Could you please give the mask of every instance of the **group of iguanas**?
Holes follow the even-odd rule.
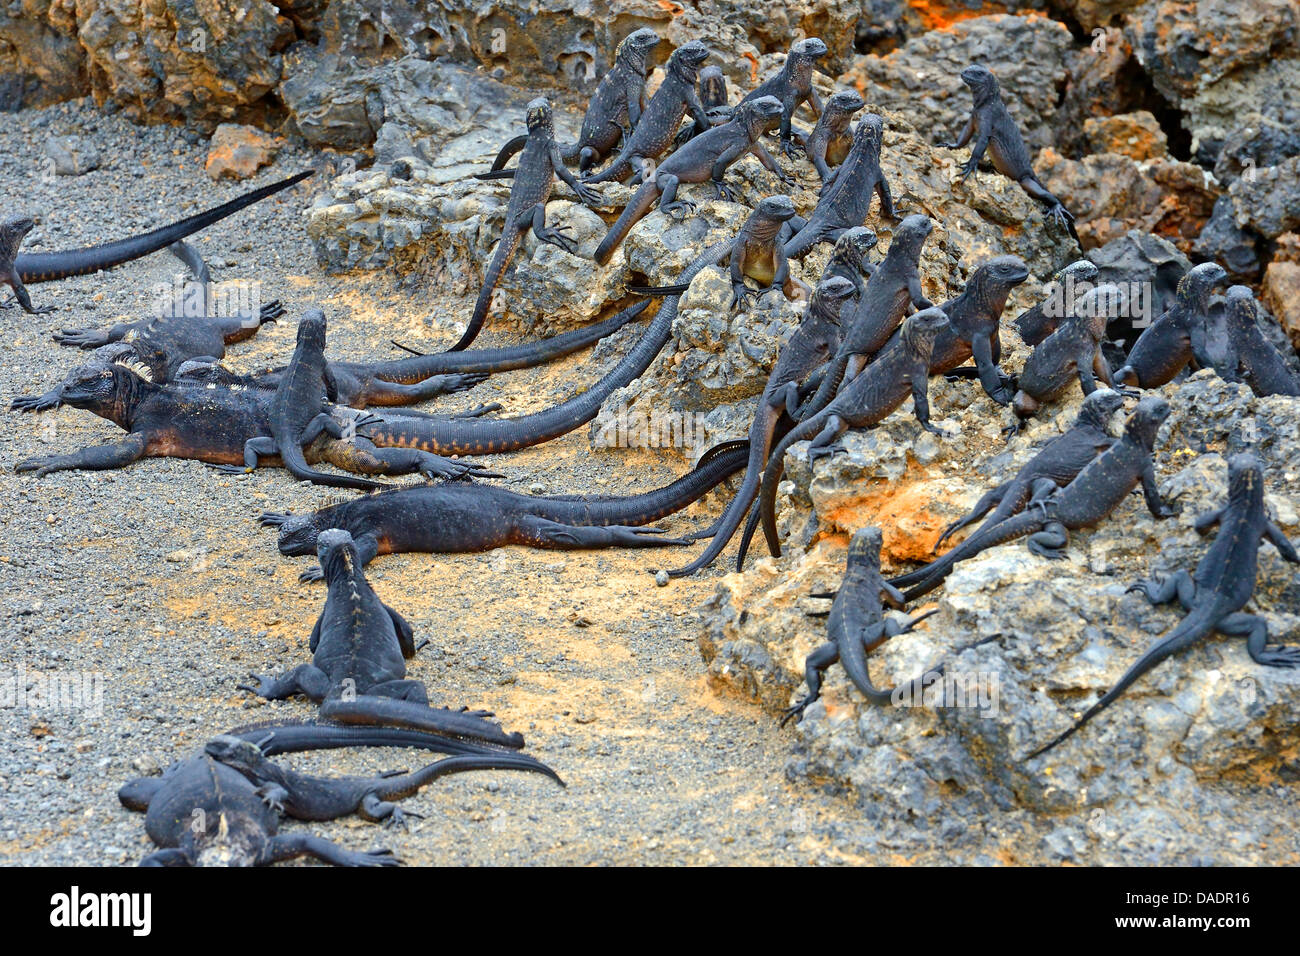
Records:
[[[942,535],[982,524],[941,558],[890,581],[882,577],[880,529],[857,530],[828,618],[829,641],[806,659],[807,696],[786,714],[797,717],[819,696],[822,671],[838,660],[869,702],[888,703],[894,691],[875,687],[867,667],[867,652],[935,612],[902,621],[886,616],[938,587],[958,562],[1022,536],[1037,556],[1061,558],[1071,530],[1097,525],[1140,486],[1157,519],[1175,513],[1157,492],[1152,450],[1170,407],[1159,396],[1141,398],[1118,439],[1108,429],[1128,394],[1166,384],[1193,363],[1266,394],[1300,395],[1300,381],[1260,331],[1251,290],[1234,285],[1222,306],[1210,298],[1226,275],[1215,263],[1195,267],[1181,280],[1175,305],[1145,330],[1113,372],[1105,321],[1121,304],[1122,289],[1101,284],[1063,306],[1036,305],[1013,323],[1033,352],[1016,380],[999,369],[1001,317],[1011,292],[1031,275],[1018,256],[997,256],[977,266],[958,295],[936,306],[923,293],[919,263],[933,222],[921,213],[899,216],[881,165],[884,124],[856,91],[837,91],[823,102],[812,80],[827,46],[814,37],[793,44],[780,71],[732,105],[724,78],[701,41],[684,42],[668,57],[661,84],[647,101],[646,78],[658,34],[641,28],[624,39],[587,109],[577,142],[557,142],[550,104],[540,97],[526,107],[527,134],[507,142],[483,179],[513,178],[503,231],[464,334],[445,352],[362,363],[327,359],[325,314],[313,309],[301,317],[288,365],[242,376],[220,365],[226,350],[285,314],[278,302],[241,317],[165,315],[104,330],[64,329],[54,339],[92,352],[51,391],[13,400],[13,409],[37,413],[63,405],[90,410],[128,432],[121,442],[18,463],[19,472],[118,468],[145,457],[189,457],[234,474],[277,462],[300,480],[370,492],[303,515],[265,513],[283,555],[317,557],[301,579],[327,581],[325,604],[310,637],[311,661],[279,676],[254,675],[243,689],[271,700],[300,695],[320,706],[314,718],[234,729],[158,777],[132,781],[119,792],[123,805],[146,812],[146,830],[159,847],[146,864],[268,863],[306,854],[336,864],[386,865],[398,862],[387,850],[356,854],[318,838],[278,834],[279,819],[326,820],[353,813],[395,824],[407,817],[394,803],[444,774],[474,769],[520,769],[560,778],[482,712],[432,708],[424,684],[406,677],[406,663],[419,649],[409,624],[373,591],[362,569],[381,553],[481,551],[513,543],[552,549],[682,546],[711,537],[700,557],[666,575],[690,575],[713,563],[744,523],[738,569],[760,523],[771,554],[782,553],[774,512],[787,449],[806,440],[810,459],[833,453],[846,429],[874,427],[910,398],[920,427],[952,439],[931,421],[928,384],[934,375],[975,374],[988,398],[1015,411],[1008,432],[1078,383],[1085,396],[1077,421]],[[734,310],[773,290],[805,303],[803,319],[781,346],[745,440],[716,445],[684,478],[636,496],[523,495],[471,479],[500,477],[464,457],[512,451],[555,439],[594,419],[608,396],[642,376],[671,337],[681,297],[696,277],[714,266],[728,271]],[[587,328],[516,347],[470,350],[525,230],[573,254],[565,228],[547,224],[546,207],[557,175],[588,207],[604,207],[598,184],[629,181],[636,189],[593,255],[608,264],[631,228],[655,208],[675,217],[695,211],[679,187],[709,182],[719,199],[735,201],[726,171],[750,153],[785,186],[796,182],[763,143],[774,130],[784,159],[806,157],[821,183],[816,205],[806,217],[785,194],[763,197],[731,238],[709,246],[668,286],[628,288],[640,299]],[[1252,658],[1271,667],[1300,665],[1300,651],[1269,646],[1263,621],[1241,611],[1253,592],[1257,548],[1266,538],[1291,562],[1300,558],[1264,510],[1261,464],[1245,453],[1231,460],[1229,504],[1196,524],[1222,530],[1195,573],[1134,585],[1153,601],[1180,600],[1188,616],[1072,727],[1032,757],[1064,740],[1157,662],[1212,631],[1245,637]],[[473,387],[491,374],[532,367],[586,348],[640,318],[659,299],[649,324],[609,372],[573,399],[514,419],[492,417],[495,404],[457,415],[390,409]],[[310,175],[305,172],[138,238],[66,253],[18,254],[33,221],[13,216],[0,222],[0,269],[23,309],[36,313],[25,284],[98,271],[167,247],[207,286],[207,269],[184,237]],[[960,75],[975,97],[969,121],[951,148],[971,147],[963,179],[987,156],[1074,236],[1073,217],[1037,178],[992,72],[974,64]],[[415,747],[448,755],[411,773],[340,779],[305,776],[270,759],[286,753],[350,746]],[[649,524],[694,503],[741,470],[745,478],[714,525],[687,538],[668,538]],[[790,264],[824,242],[835,248],[812,289],[792,275]],[[888,250],[878,264],[867,261],[877,235],[865,225],[874,199],[894,226]],[[1055,277],[1056,286],[1096,280],[1097,268],[1082,258]],[[417,473],[439,482],[386,488],[378,478]],[[805,104],[818,118],[810,131],[792,122]]]

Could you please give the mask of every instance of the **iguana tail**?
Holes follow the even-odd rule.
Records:
[[[285,468],[297,479],[325,486],[363,490],[374,490],[385,487],[384,483],[351,475],[344,475],[322,472],[313,469],[308,465],[301,448],[292,444],[289,448],[279,448],[280,458]]]
[[[784,472],[784,457],[787,450],[795,443],[815,437],[822,428],[824,416],[816,415],[802,421],[785,436],[772,451],[763,474],[759,496],[762,525],[771,555],[778,557],[782,554],[775,520],[775,505],[776,491]]]
[[[988,549],[1042,529],[1045,519],[1036,507],[1027,511],[981,530],[969,537],[942,557],[906,577],[917,582],[905,592],[905,599],[910,602],[936,588],[960,561],[970,558]]]
[[[522,240],[523,230],[507,222],[506,230],[499,242],[491,260],[480,291],[471,320],[461,338],[448,352],[456,352],[464,350],[477,336],[486,318],[497,283]]]
[[[391,698],[363,695],[351,700],[327,699],[321,706],[319,715],[334,722],[372,727],[386,727],[437,734],[480,746],[521,750],[525,740],[520,733],[505,733],[500,724],[484,719],[488,715],[477,712],[433,708],[425,704]]]
[[[480,770],[515,770],[540,773],[551,778],[562,787],[567,786],[556,772],[545,764],[527,755],[508,752],[498,752],[486,754],[472,754],[446,757],[413,772],[385,778],[372,792],[382,800],[392,800],[410,796],[429,783],[441,777],[456,773]]]
[[[621,243],[633,226],[642,218],[650,212],[659,198],[659,188],[652,182],[646,182],[641,185],[621,214],[595,251],[593,257],[598,264],[603,265],[607,263],[615,250]]]

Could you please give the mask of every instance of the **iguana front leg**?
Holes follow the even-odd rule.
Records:
[[[342,866],[402,866],[402,861],[386,849],[363,852],[350,851],[317,836],[306,834],[280,834],[271,838],[266,844],[258,861],[260,866],[304,856],[311,856],[333,865]]]
[[[358,559],[362,567],[366,565],[378,555],[378,541],[373,533],[358,534],[353,533]],[[302,572],[299,577],[300,582],[308,582],[321,580],[325,577],[322,568],[318,565],[313,565]]]
[[[299,665],[278,679],[268,675],[250,674],[249,677],[258,683],[256,685],[238,684],[236,689],[248,691],[268,700],[283,700],[300,693],[316,703],[322,701],[331,689],[329,677],[312,663]]]
[[[210,464],[209,467],[220,472],[230,474],[246,474],[255,471],[259,465],[260,457],[268,457],[278,454],[278,449],[273,438],[266,436],[259,436],[247,440],[244,445],[244,466],[221,464]]]
[[[1179,510],[1163,500],[1159,493],[1153,464],[1148,460],[1145,465],[1141,481],[1144,498],[1149,511],[1156,519],[1163,519],[1175,516]]]
[[[993,360],[990,337],[985,334],[976,334],[971,341],[972,353],[975,361],[981,384],[988,395],[997,403],[1004,406],[1010,403],[1012,396],[1004,384],[1000,370]]]
[[[38,478],[56,471],[67,470],[109,470],[123,467],[144,457],[147,445],[145,435],[132,434],[119,443],[84,448],[77,452],[65,455],[30,458],[15,465],[15,471],[19,473],[34,471]]]
[[[969,142],[975,131],[976,121],[974,112],[973,111],[958,138],[953,141],[943,141],[936,144],[939,148],[959,149],[965,146]]]
[[[15,269],[11,269],[7,274],[0,276],[0,280],[10,285],[13,290],[16,302],[29,314],[45,314],[55,310],[54,306],[38,308],[33,307],[30,297],[21,278]],[[0,303],[0,308],[11,308],[14,303]]]
[[[533,207],[531,222],[531,227],[538,240],[555,245],[568,253],[573,254],[576,248],[574,243],[565,233],[569,231],[567,227],[550,227],[546,225],[544,204],[539,203]]]

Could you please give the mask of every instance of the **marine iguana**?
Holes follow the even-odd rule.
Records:
[[[805,133],[795,130],[793,134],[812,163],[825,189],[833,182],[837,171],[830,167],[839,167],[847,157],[854,141],[852,122],[853,116],[865,106],[865,102],[856,91],[844,90],[835,93],[828,99],[819,119],[811,132]]]
[[[1257,396],[1279,395],[1300,396],[1300,379],[1260,330],[1256,320],[1256,303],[1252,292],[1247,286],[1235,285],[1227,289],[1224,322],[1227,341],[1222,344],[1225,357],[1214,362],[1216,370],[1226,381],[1245,381]]]
[[[1076,379],[1086,397],[1098,389],[1097,380],[1108,387],[1112,384],[1111,372],[1101,347],[1105,337],[1108,318],[1117,312],[1116,306],[1122,299],[1122,290],[1112,285],[1103,285],[1090,290],[1077,300],[1071,314],[1046,338],[1036,346],[1028,358],[1017,382],[1017,391],[1012,401],[1014,417],[1006,432],[1015,433],[1021,426],[1021,420],[1033,416],[1043,404],[1058,399]]]
[[[780,115],[781,105],[774,97],[762,97],[736,107],[730,122],[700,134],[663,161],[656,170],[652,179],[641,185],[595,251],[594,258],[598,264],[606,264],[633,226],[657,204],[661,211],[670,214],[694,208],[694,203],[677,197],[678,184],[711,182],[719,198],[732,201],[732,194],[722,178],[728,167],[746,153],[752,152],[763,132],[775,125]],[[789,184],[790,180],[774,162],[771,170],[784,183]]]
[[[993,547],[1029,534],[1028,546],[1031,552],[1052,559],[1064,558],[1069,531],[1094,526],[1112,513],[1140,483],[1149,512],[1160,520],[1178,513],[1161,499],[1156,486],[1152,455],[1157,432],[1171,410],[1166,400],[1154,395],[1141,399],[1121,438],[1082,468],[1075,478],[1058,490],[1055,480],[1044,477],[1034,481],[1030,500],[1022,512],[971,535],[941,558],[906,576],[910,580],[920,581],[904,592],[909,603],[939,586],[957,563]]]
[[[878,237],[874,231],[864,226],[858,226],[844,231],[836,242],[831,256],[822,274],[822,279],[832,276],[840,276],[853,282],[859,300],[864,292],[864,278],[868,278],[874,273],[876,266],[868,261],[867,254],[878,244]]]
[[[1066,228],[1075,242],[1079,244],[1073,216],[1063,205],[1039,180],[1032,167],[1028,151],[1020,132],[1002,100],[999,83],[993,73],[982,65],[972,64],[961,71],[960,78],[972,91],[973,106],[970,118],[956,141],[937,143],[942,148],[960,149],[973,141],[970,156],[962,168],[961,180],[965,181],[977,168],[987,150],[997,172],[1018,183],[1031,198],[1048,206],[1048,214]]]
[[[88,447],[70,454],[35,457],[17,463],[15,472],[35,472],[37,477],[61,470],[83,469],[100,470],[120,468],[145,457],[189,458],[215,464],[243,464],[245,441],[261,437],[270,440],[271,392],[260,389],[224,388],[181,381],[164,385],[154,384],[126,365],[111,364],[83,366],[68,377],[59,394],[62,404],[91,411],[130,432],[126,438],[115,444]],[[416,450],[400,448],[378,448],[362,435],[337,440],[325,432],[303,451],[307,462],[327,461],[344,469],[369,474],[401,475],[418,471],[430,477],[455,477],[483,472],[479,466]],[[259,465],[269,465],[275,458],[259,457]]]
[[[559,176],[587,206],[599,206],[603,201],[598,192],[575,177],[566,167],[555,140],[551,106],[544,96],[529,102],[526,112],[528,135],[510,193],[502,235],[490,261],[470,321],[460,339],[449,351],[455,352],[465,349],[477,336],[486,318],[497,283],[507,268],[526,231],[530,228],[539,241],[550,243],[570,253],[575,251],[574,243],[564,235],[568,227],[547,227],[546,222],[546,203],[552,193],[554,176]]]
[[[866,527],[855,531],[850,541],[844,577],[832,604],[827,622],[828,642],[815,649],[805,659],[805,680],[810,693],[784,712],[781,727],[802,713],[821,696],[822,673],[834,663],[839,662],[852,682],[872,704],[883,705],[891,703],[895,689],[877,689],[870,676],[866,655],[892,637],[909,632],[916,624],[938,611],[933,610],[901,623],[884,615],[882,602],[899,609],[903,606],[903,595],[881,577],[880,556],[883,538],[880,527]],[[941,665],[911,680],[912,691],[921,690],[944,671]]]
[[[795,419],[799,403],[799,386],[833,355],[841,335],[840,317],[844,302],[853,294],[853,283],[841,277],[833,276],[822,280],[811,298],[802,321],[782,346],[759,400],[747,440],[748,455],[745,480],[715,526],[710,543],[701,555],[685,566],[667,571],[670,577],[688,576],[712,563],[726,546],[752,505],[758,492],[762,469],[784,418]]]
[[[1205,368],[1210,366],[1206,343],[1206,327],[1211,292],[1226,281],[1226,272],[1220,265],[1211,262],[1195,266],[1179,281],[1174,304],[1141,333],[1129,353],[1127,364],[1114,373],[1115,384],[1122,386],[1132,383],[1143,389],[1156,388],[1170,382],[1194,359]]]
[[[939,308],[929,308],[914,314],[902,323],[898,346],[885,352],[851,381],[824,409],[803,419],[781,439],[768,457],[759,495],[761,521],[771,555],[780,557],[781,551],[775,520],[775,498],[784,470],[784,454],[795,443],[811,439],[807,455],[810,461],[833,452],[830,446],[849,428],[866,428],[879,423],[901,405],[909,395],[914,399],[914,415],[924,429],[944,437],[950,437],[929,420],[928,391],[930,352],[936,337],[948,325],[949,317]],[[749,540],[748,532],[741,544],[736,568],[741,568]]]
[[[34,308],[25,285],[104,271],[163,249],[261,200],[290,187],[314,174],[312,170],[307,170],[276,183],[256,189],[213,208],[144,234],[89,247],[49,253],[18,253],[22,241],[34,226],[32,218],[20,215],[9,215],[0,219],[0,280],[13,289],[15,301],[29,314],[40,314],[53,311],[55,307]],[[0,304],[0,308],[11,308],[12,302]]]
[[[720,67],[712,64],[699,70],[697,83],[700,102],[706,114],[716,109],[729,107],[729,98],[726,78]]]
[[[1036,346],[1054,332],[1063,318],[1072,313],[1076,299],[1091,288],[1099,273],[1097,266],[1087,259],[1079,259],[1060,270],[1045,285],[1045,298],[1019,315],[1012,321],[1023,342],[1029,346]]]
[[[624,137],[626,129],[635,130],[645,106],[645,86],[649,52],[659,43],[660,38],[653,29],[641,28],[627,35],[616,48],[613,65],[601,80],[589,102],[577,141],[557,146],[563,162],[569,165],[576,163],[582,175],[609,155]],[[491,167],[492,173],[504,171],[513,175],[514,171],[505,169],[507,161],[525,146],[529,136],[521,135],[510,140],[499,151]],[[494,178],[490,172],[477,178]]]
[[[689,111],[695,122],[696,130],[701,133],[709,129],[711,125],[696,92],[695,85],[700,65],[710,56],[710,50],[698,40],[692,40],[677,48],[671,55],[665,67],[665,78],[650,100],[635,128],[620,152],[608,167],[595,176],[585,176],[585,181],[591,184],[624,180],[636,173],[646,180],[647,163],[656,160],[673,142],[684,115]]]
[[[782,150],[789,156],[796,155],[798,148],[792,134],[792,116],[800,105],[807,102],[819,118],[824,114],[823,104],[813,85],[813,75],[815,62],[828,52],[826,44],[820,38],[810,37],[795,42],[791,47],[781,70],[742,98],[740,106],[764,97],[774,97],[781,103],[780,138]]]
[[[1127,590],[1140,592],[1154,605],[1177,600],[1187,615],[1133,664],[1118,681],[1067,730],[1026,757],[1036,758],[1063,742],[1122,695],[1124,691],[1161,662],[1216,632],[1226,636],[1246,638],[1246,650],[1255,662],[1269,667],[1292,668],[1300,665],[1300,648],[1277,645],[1270,648],[1266,620],[1241,611],[1254,593],[1260,542],[1268,539],[1287,562],[1300,565],[1300,555],[1282,531],[1270,519],[1264,501],[1264,480],[1259,460],[1250,453],[1237,454],[1229,461],[1227,506],[1197,517],[1194,527],[1201,534],[1217,524],[1220,532],[1192,575],[1182,569],[1164,580],[1154,579],[1139,581]]]
[[[304,446],[310,445],[323,433],[340,440],[343,436],[342,428],[326,409],[325,394],[336,399],[337,393],[325,359],[326,324],[324,313],[316,308],[306,313],[298,323],[296,350],[271,399],[268,420],[270,434],[251,437],[244,442],[244,467],[214,463],[213,468],[230,473],[247,473],[257,469],[260,456],[278,456],[283,466],[298,480],[336,487],[373,490],[383,485],[367,479],[316,471],[309,467],[303,453]]]
[[[397,866],[402,862],[388,850],[351,851],[311,834],[278,834],[280,813],[265,801],[257,788],[244,774],[206,754],[173,764],[163,776],[138,778],[127,783],[117,793],[124,808],[146,813],[145,830],[158,849],[141,860],[140,866],[262,866],[307,855],[338,866]],[[257,747],[248,741],[231,740],[229,749]]]
[[[452,553],[484,551],[510,544],[562,550],[614,547],[661,547],[688,543],[683,540],[661,537],[659,529],[638,527],[685,508],[745,465],[747,443],[730,441],[708,451],[691,473],[664,487],[633,496],[527,496],[489,485],[452,482],[403,488],[342,502],[302,516],[267,512],[260,517],[262,525],[279,528],[278,550],[285,556],[312,554],[324,529],[346,529],[356,542],[357,562],[363,567],[378,555],[409,552]],[[319,580],[324,574],[318,565],[300,575],[302,581]]]
[[[949,316],[950,324],[936,338],[931,357],[931,375],[949,373],[974,357],[976,373],[986,394],[1000,405],[1007,405],[1014,396],[1009,380],[998,368],[1001,355],[999,331],[1000,317],[1012,290],[1028,278],[1029,272],[1023,260],[1013,255],[996,256],[979,267],[968,281],[961,294],[939,306]],[[887,348],[898,340],[896,335]]]
[[[845,385],[860,373],[870,357],[883,348],[911,308],[926,309],[933,305],[923,292],[919,272],[919,258],[925,241],[932,229],[932,222],[927,216],[916,214],[907,217],[896,230],[885,258],[874,268],[851,315],[845,322],[846,331],[816,391],[799,412],[798,418],[803,419],[820,412]]]
[[[1103,387],[1095,390],[1084,399],[1074,423],[1069,430],[1050,441],[1009,480],[987,492],[967,515],[947,526],[936,542],[935,551],[952,534],[989,515],[976,533],[981,532],[1021,511],[1029,500],[1035,482],[1044,478],[1052,480],[1058,486],[1064,486],[1074,479],[1085,466],[1116,441],[1107,431],[1110,421],[1123,405],[1123,397],[1111,388]],[[916,573],[895,578],[893,583],[903,587],[924,576]]]
[[[854,132],[853,144],[848,155],[837,169],[833,180],[823,191],[810,217],[786,244],[786,255],[790,258],[798,258],[807,253],[816,243],[824,241],[835,242],[843,230],[863,225],[870,210],[873,193],[880,196],[881,215],[893,220],[897,218],[889,188],[880,167],[880,155],[884,120],[878,114],[868,114],[859,121]]]

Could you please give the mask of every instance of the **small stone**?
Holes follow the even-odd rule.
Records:
[[[654,578],[655,582],[658,587],[664,587],[668,585],[670,578],[667,571],[662,569],[657,571]]]
[[[225,177],[239,179],[249,178],[261,167],[272,162],[282,145],[282,141],[253,127],[230,124],[220,124],[211,138],[205,170],[213,180]]]
[[[77,176],[98,168],[101,161],[100,155],[94,146],[77,136],[64,136],[48,138],[44,147],[46,156],[55,175],[64,176]]]

